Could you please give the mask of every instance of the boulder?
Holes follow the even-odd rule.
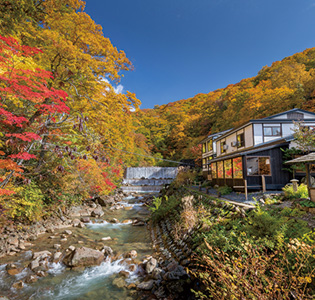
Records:
[[[81,220],[81,222],[85,223],[89,223],[90,222],[90,218],[88,217],[82,217]]]
[[[76,248],[75,250],[65,257],[63,261],[66,266],[72,267],[91,266],[100,265],[101,263],[104,259],[104,254],[100,251],[85,247],[79,247],[81,248]]]
[[[16,275],[22,272],[23,268],[19,267],[16,265],[12,263],[10,263],[6,265],[6,270],[8,274],[12,276],[15,275]]]
[[[123,256],[126,258],[132,258],[132,259],[137,257],[137,252],[134,250],[132,250],[128,252]]]
[[[80,220],[78,219],[74,219],[72,222],[72,223],[74,227],[78,227],[80,223]]]
[[[30,275],[25,278],[25,283],[29,284],[32,283],[36,283],[34,282],[38,281],[38,277],[34,275]],[[0,299],[1,300],[1,297]]]
[[[150,258],[146,264],[146,272],[149,274],[153,272],[153,271],[157,266],[157,260],[155,258],[151,258],[151,260]]]
[[[137,288],[143,290],[151,290],[153,287],[155,281],[153,280],[148,280],[150,281],[143,282],[137,285]]]
[[[46,250],[45,251],[35,252],[33,255],[33,259],[37,259],[38,258],[40,260],[42,260],[51,256],[52,255],[51,252],[50,252]]]
[[[127,271],[122,270],[122,271],[119,272],[119,274],[121,277],[128,278],[130,275],[131,274]]]
[[[9,237],[11,238],[7,238],[9,239],[7,240],[9,244],[13,246],[18,247],[19,243],[19,242],[18,238],[14,237]]]
[[[101,251],[103,254],[104,252],[104,255],[105,257],[110,256],[114,255],[113,254],[113,249],[112,251],[111,247],[107,246],[104,246]]]
[[[119,220],[115,218],[114,218],[110,220],[110,223],[119,223]]]
[[[97,197],[97,199],[96,199],[98,203],[99,204],[104,207],[111,206],[115,204],[115,202],[113,198],[109,197],[104,197],[104,196],[102,197]]]
[[[124,279],[120,277],[121,278],[115,278],[112,283],[113,285],[119,288],[122,288],[126,286],[127,285]]]
[[[24,282],[22,281],[17,281],[19,282],[15,282],[12,286],[13,288],[18,289],[22,289],[24,286]]]
[[[53,262],[56,263],[60,262],[60,261],[62,257],[62,252],[56,252],[53,257]]]
[[[104,212],[102,208],[100,207],[95,209],[94,209],[91,214],[92,217],[102,217],[104,214]]]

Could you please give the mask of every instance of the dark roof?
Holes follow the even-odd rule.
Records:
[[[276,117],[289,113],[294,112],[299,112],[313,114],[314,116],[314,120],[315,118],[315,113],[301,109],[297,108],[296,108],[283,112],[273,115],[263,118],[262,120],[270,119]]]
[[[216,133],[210,135],[205,138],[198,143],[199,144],[203,143],[209,139],[209,138],[213,137],[220,136],[234,129],[229,129],[227,130]]]
[[[235,132],[249,125],[249,124],[258,123],[290,123],[293,121],[297,121],[299,120],[285,119],[270,119],[274,117],[283,115],[288,113],[297,111],[306,113],[313,114],[314,115],[314,119],[303,119],[304,122],[315,122],[315,113],[300,109],[295,108],[281,113],[270,116],[265,118],[259,119],[252,119],[245,123],[228,131],[224,132],[223,133],[220,137],[221,138],[223,138],[227,136],[231,133]]]

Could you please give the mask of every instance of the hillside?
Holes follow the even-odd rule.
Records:
[[[261,69],[255,77],[244,79],[238,83],[229,85],[225,88],[216,90],[205,94],[198,94],[194,97],[174,102],[137,112],[137,119],[139,123],[137,133],[155,156],[159,153],[165,158],[176,160],[192,158],[196,158],[200,152],[200,148],[196,146],[200,140],[209,134],[237,126],[251,119],[261,118],[294,108],[301,108],[315,112],[315,48],[311,48],[304,51],[285,58],[281,61],[274,62],[270,67],[266,66]]]

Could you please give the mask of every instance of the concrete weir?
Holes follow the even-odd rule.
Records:
[[[156,192],[160,191],[162,187],[166,184],[170,184],[176,177],[179,168],[173,167],[131,167],[126,169],[122,187],[121,188],[123,192]]]

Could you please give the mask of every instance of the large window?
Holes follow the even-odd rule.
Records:
[[[224,163],[225,178],[232,178],[233,176],[232,162],[229,158],[229,160],[225,160]]]
[[[202,145],[202,152],[205,153],[206,153],[206,145],[204,142]]]
[[[243,177],[243,172],[242,161],[242,157],[238,157],[233,159],[233,178],[235,178],[242,179]]]
[[[270,157],[247,157],[246,159],[247,175],[250,176],[269,175],[271,175],[270,161]]]
[[[217,164],[217,178],[224,178],[223,165],[223,161],[218,161]]]
[[[217,170],[216,163],[211,163],[211,166],[212,178],[217,178]]]
[[[279,126],[264,126],[264,136],[281,136],[281,127]]]

